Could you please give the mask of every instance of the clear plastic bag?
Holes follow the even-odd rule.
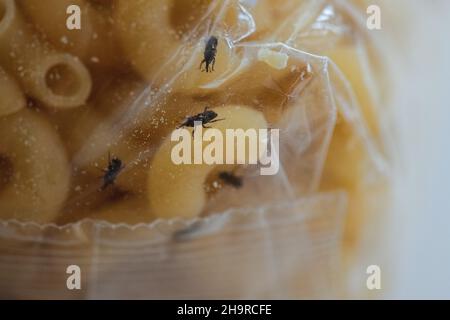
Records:
[[[101,39],[106,42],[97,54],[95,40],[65,39],[66,34],[54,35],[41,18],[39,8],[25,2],[18,6],[14,1],[0,0],[7,16],[33,23],[33,37],[49,41],[48,49],[67,52],[86,65],[92,82],[91,96],[82,105],[68,108],[50,106],[24,84],[20,83],[30,102],[28,108],[0,118],[0,126],[23,121],[46,122],[41,139],[30,130],[24,133],[21,142],[37,137],[35,144],[52,143],[53,149],[44,150],[40,161],[57,158],[60,148],[68,166],[58,170],[60,200],[44,192],[35,192],[33,215],[23,211],[27,206],[0,204],[1,217],[6,217],[0,224],[0,295],[5,297],[52,298],[332,298],[345,293],[345,271],[339,263],[357,239],[353,230],[344,232],[344,226],[355,226],[355,215],[371,212],[366,200],[374,197],[369,190],[374,185],[383,185],[387,166],[378,128],[360,105],[363,94],[353,92],[354,85],[332,56],[339,57],[344,46],[353,55],[364,43],[358,41],[362,32],[347,9],[330,1],[281,1],[275,10],[275,1],[195,1],[189,4],[177,1],[118,0],[111,5],[96,5],[79,0],[80,7],[93,9],[90,28],[104,32]],[[217,187],[217,177],[211,176],[203,182],[206,200],[196,217],[165,219],[153,211],[148,179],[155,165],[153,161],[172,131],[188,116],[202,112],[206,106],[213,109],[232,105],[244,106],[262,114],[271,128],[280,128],[279,173],[272,176],[260,176],[256,167],[242,167],[239,172],[244,182],[241,188],[226,186]],[[125,165],[113,187],[101,191],[100,170],[107,167],[110,155],[120,158]],[[200,72],[205,45],[213,34],[219,40],[214,72]],[[82,269],[82,291],[71,291],[66,288],[66,267],[74,263]],[[0,141],[0,152],[9,155],[14,136],[6,134]],[[69,95],[74,92],[57,84],[68,75],[57,69],[54,89]],[[65,42],[88,45],[82,53],[65,46]],[[0,59],[0,63],[10,74],[11,61],[20,65],[20,61]],[[40,216],[40,205],[50,203],[48,214]],[[3,39],[2,28],[9,20],[0,18],[0,45]],[[26,190],[14,200],[22,204],[27,195]],[[50,142],[47,132],[55,132],[58,141]],[[176,189],[162,178],[159,186]],[[15,49],[12,43],[0,48],[4,52]],[[192,184],[186,183],[186,193],[193,192]],[[25,155],[34,160],[35,149]],[[110,47],[112,58],[102,51]],[[104,24],[111,26],[112,31],[106,33]],[[31,183],[41,181],[31,174]],[[47,173],[53,165],[39,170]],[[186,216],[180,204],[180,217]],[[54,38],[63,42],[55,45]]]

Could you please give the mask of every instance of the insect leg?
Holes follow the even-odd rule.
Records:
[[[108,183],[106,182],[105,181],[99,189],[100,192],[105,190],[108,186]]]
[[[102,169],[102,168],[95,167],[96,169],[101,171],[101,172],[105,173],[108,171],[106,169]]]
[[[199,68],[202,72],[203,70],[202,69],[202,65],[207,62],[205,61],[207,60],[203,59],[200,64],[200,67]]]

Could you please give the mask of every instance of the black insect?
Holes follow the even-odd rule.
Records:
[[[103,186],[102,184],[101,190],[105,190],[109,185],[114,185],[114,183],[118,175],[125,167],[120,159],[116,157],[111,158],[110,154],[108,154],[108,166],[106,169],[102,170],[104,172],[103,179]]]
[[[217,119],[215,118],[219,115],[217,113],[212,110],[208,110],[208,107],[205,107],[204,111],[196,115],[187,117],[185,121],[180,125],[176,128],[178,129],[184,127],[193,127],[194,129],[193,133],[194,135],[195,127],[195,122],[200,122],[203,128],[211,128],[205,125],[208,123],[211,123],[223,120],[225,119]]]
[[[200,65],[200,69],[202,69],[202,65],[205,64],[205,69],[201,71],[211,72],[214,71],[214,68],[216,57],[218,43],[218,39],[214,36],[211,36],[208,40],[205,47],[204,54],[204,58],[201,63]]]
[[[238,188],[242,187],[243,183],[243,181],[242,177],[236,176],[234,173],[223,171],[219,173],[219,177],[224,183],[232,186],[236,188]]]

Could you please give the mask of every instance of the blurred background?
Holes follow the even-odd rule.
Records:
[[[394,204],[386,232],[386,242],[380,245],[390,251],[388,269],[392,271],[385,297],[390,298],[450,298],[450,153],[449,149],[450,125],[450,84],[448,78],[450,71],[450,2],[443,0],[432,1],[415,0],[407,1],[384,1],[387,28],[382,30],[383,36],[389,39],[393,49],[389,61],[393,79],[393,95],[392,105],[394,124],[393,131],[399,139],[392,144],[400,147],[393,150],[396,157],[394,175]]]

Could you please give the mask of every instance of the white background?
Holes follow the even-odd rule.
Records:
[[[394,191],[395,201],[388,229],[389,266],[391,275],[385,294],[386,298],[450,298],[450,1],[442,0],[431,1],[421,0],[396,0],[395,13],[393,17],[398,19],[402,27],[385,20],[388,24],[381,32],[387,32],[385,36],[390,37],[392,49],[391,63],[393,74],[395,96],[391,105],[395,127],[397,149],[394,174]]]

